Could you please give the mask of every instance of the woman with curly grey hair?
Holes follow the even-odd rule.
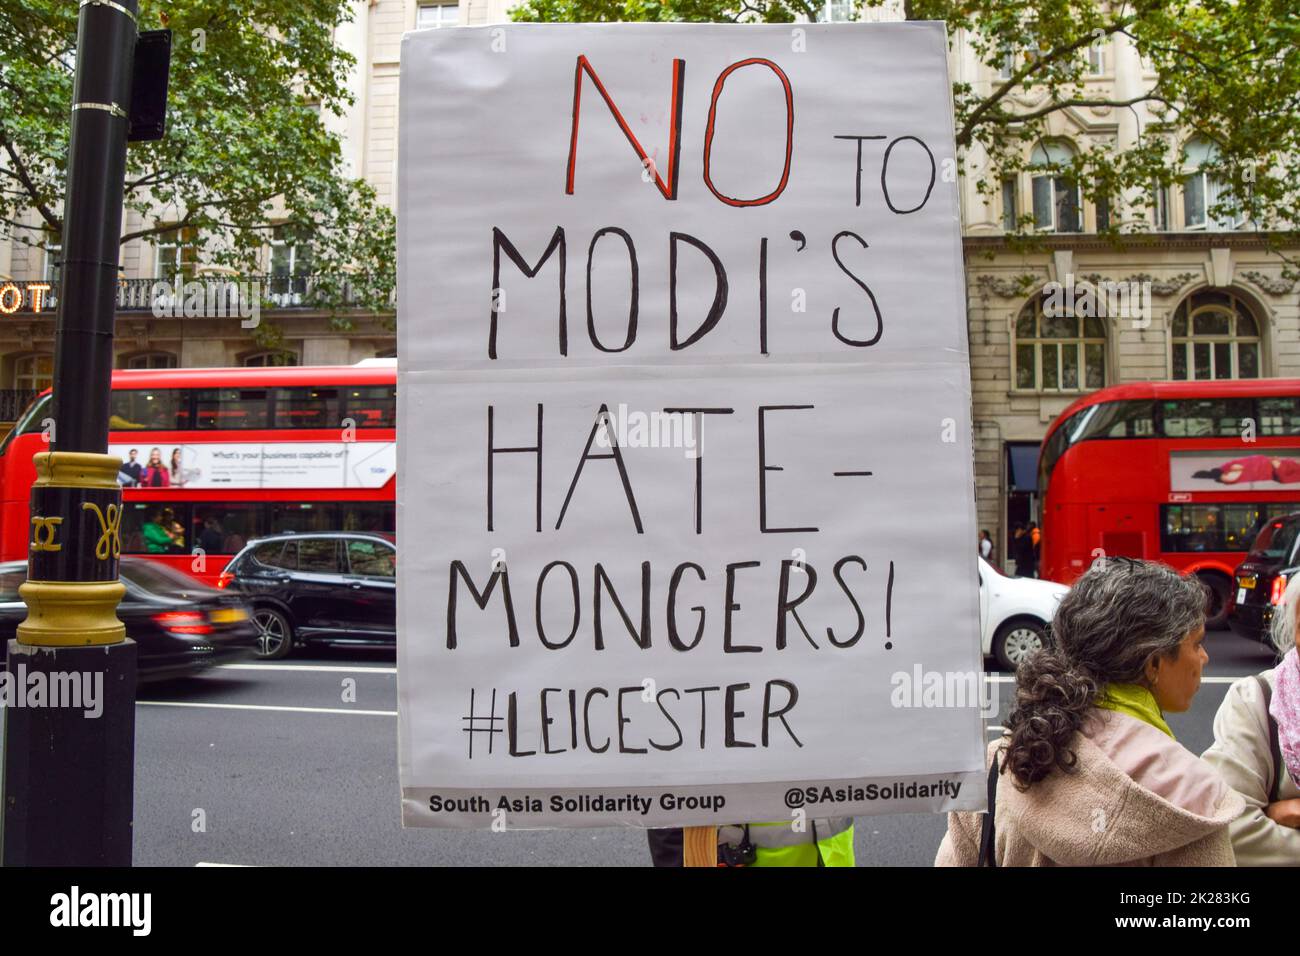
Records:
[[[1187,710],[1200,685],[1202,668],[1209,658],[1203,649],[1205,594],[1201,584],[1162,565],[1119,558],[1098,560],[1062,600],[1052,624],[1053,645],[1024,660],[1016,676],[1016,702],[1007,722],[1007,735],[989,745],[992,814],[953,812],[935,864],[1021,866],[1088,865],[1232,866],[1234,861],[1227,824],[1239,814],[1243,802],[1208,765],[1176,742],[1163,714]]]
[[[1300,790],[1295,782],[1300,773],[1300,661],[1297,657],[1296,642],[1300,600],[1300,574],[1290,579],[1271,621],[1271,637],[1281,659],[1277,667],[1237,681],[1229,689],[1214,719],[1215,742],[1203,756],[1244,799],[1244,808],[1229,828],[1239,865],[1266,866],[1300,866]]]

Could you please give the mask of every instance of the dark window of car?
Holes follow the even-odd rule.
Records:
[[[297,542],[298,562],[298,569],[303,572],[322,573],[335,573],[340,570],[337,543],[335,539],[308,539]]]
[[[289,567],[284,562],[283,556],[285,549],[285,542],[277,541],[263,543],[254,548],[251,557],[254,562],[265,567]],[[296,549],[293,558],[296,566]]]
[[[373,427],[394,428],[396,419],[396,389],[392,384],[381,386],[349,386],[345,387],[346,399],[345,416],[352,419],[358,428]]]
[[[1250,398],[1221,398],[1217,399],[1191,399],[1161,402],[1161,409],[1164,435],[1168,437],[1240,437],[1245,427],[1244,422],[1255,418],[1254,400]]]
[[[393,548],[378,542],[359,540],[347,540],[346,545],[351,574],[390,578],[395,576],[395,552]]]
[[[114,389],[111,394],[110,419],[109,430],[172,430],[189,428],[188,392],[178,389]]]
[[[264,388],[207,388],[194,391],[195,417],[195,427],[199,429],[255,429],[268,427],[268,390]]]
[[[154,594],[173,597],[208,597],[211,590],[183,572],[164,564],[153,562],[136,560],[129,562],[123,562],[120,566],[120,575],[142,590]]]
[[[14,570],[0,572],[0,603],[12,603],[20,601],[19,587],[26,581],[26,570],[24,566]]]
[[[281,387],[274,389],[274,428],[340,428],[343,417],[340,410],[340,389],[336,387]]]
[[[1285,559],[1289,558],[1297,537],[1297,532],[1300,528],[1300,520],[1279,520],[1268,523],[1259,533],[1250,551],[1250,556],[1267,559]]]
[[[1267,436],[1289,436],[1300,435],[1300,398],[1292,397],[1267,397],[1258,399],[1259,419],[1259,434]]]

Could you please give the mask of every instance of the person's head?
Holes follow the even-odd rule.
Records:
[[[1016,522],[1013,526],[1013,532],[1016,537],[1023,535],[1025,528],[1024,524],[1021,522]]]
[[[1111,558],[1096,562],[1074,585],[1061,601],[1052,623],[1053,646],[1031,655],[1020,665],[1016,677],[1016,704],[1007,721],[1010,738],[1005,763],[1020,787],[1026,787],[1058,769],[1069,770],[1077,759],[1069,746],[1106,684],[1137,684],[1149,689],[1163,712],[1187,711],[1201,682],[1201,671],[1208,658],[1203,648],[1206,590],[1195,576],[1184,577],[1165,565],[1122,558]]]
[[[180,464],[181,456],[181,450],[178,448],[174,448],[171,457],[171,463],[174,468]]]
[[[138,455],[138,449],[133,448],[129,450],[129,461],[134,462]]]
[[[161,448],[155,447],[150,450],[148,463],[152,466],[161,465]]]
[[[1296,646],[1297,626],[1300,621],[1298,610],[1300,603],[1300,573],[1291,577],[1273,614],[1271,625],[1271,637],[1279,655],[1282,656]]]
[[[220,530],[220,525],[218,519],[214,516],[209,515],[204,519],[204,527],[212,530]]]
[[[991,538],[989,530],[981,530],[980,535],[980,540],[988,540]]]

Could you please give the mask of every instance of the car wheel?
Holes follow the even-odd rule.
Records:
[[[1227,626],[1231,582],[1222,575],[1210,572],[1200,572],[1196,575],[1207,588],[1206,617],[1205,625],[1207,630],[1220,630]]]
[[[997,662],[1002,669],[1014,672],[1022,661],[1047,645],[1047,636],[1046,627],[1039,621],[1026,618],[1021,618],[1004,623],[995,635],[992,648]]]
[[[292,627],[285,616],[276,610],[265,607],[260,607],[254,610],[252,618],[258,630],[256,654],[259,659],[275,660],[287,656],[292,647],[293,637]]]

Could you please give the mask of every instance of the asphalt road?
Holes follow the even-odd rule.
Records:
[[[396,669],[392,655],[324,651],[274,663],[252,663],[215,669],[200,677],[142,686],[137,711],[136,756],[135,863],[142,866],[247,865],[647,865],[644,831],[620,829],[484,832],[401,829],[396,749]],[[1212,719],[1232,679],[1272,666],[1272,652],[1229,633],[1216,633],[1207,642],[1211,660],[1192,711],[1168,719],[1179,740],[1198,754],[1212,743]],[[946,822],[938,815],[888,815],[858,818],[856,834],[858,865],[930,865]],[[1010,677],[993,674],[1002,709],[988,731],[997,734],[1011,698]]]
[[[615,829],[556,831],[468,832],[400,829],[396,753],[396,674],[392,657],[325,652],[272,664],[255,663],[220,669],[198,678],[143,687],[137,714],[135,857],[137,865],[646,865],[648,861],[643,831]],[[1271,653],[1236,636],[1219,632],[1207,641],[1211,661],[1192,711],[1169,718],[1178,739],[1197,753],[1212,741],[1212,720],[1231,679],[1271,666]],[[892,815],[859,818],[856,830],[858,865],[930,865],[946,824],[942,816]],[[1000,683],[1003,719],[1011,688],[1005,676]],[[355,702],[343,700],[346,679],[355,681]]]

